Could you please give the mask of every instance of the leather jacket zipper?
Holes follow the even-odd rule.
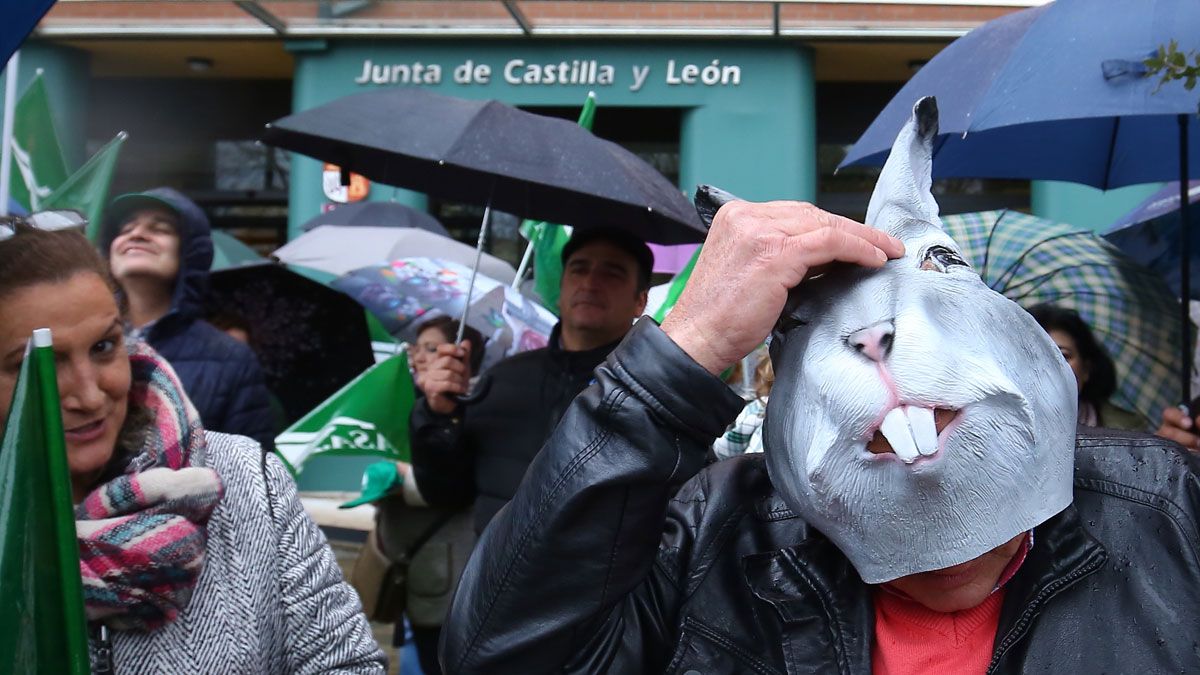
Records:
[[[996,672],[1001,661],[1011,647],[1025,635],[1030,624],[1040,610],[1041,606],[1065,587],[1070,585],[1075,581],[1093,572],[1105,563],[1105,558],[1101,556],[1092,562],[1053,582],[1043,589],[1022,614],[1015,626],[1008,633],[995,653],[985,675],[991,675]]]

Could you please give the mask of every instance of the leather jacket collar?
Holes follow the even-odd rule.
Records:
[[[814,530],[808,538],[794,546],[745,556],[742,560],[745,579],[754,594],[775,609],[786,636],[810,628],[814,622],[827,625],[831,633],[838,673],[870,673],[870,659],[874,621],[871,587],[864,583],[844,555],[825,537]],[[1023,565],[1008,583],[989,672],[997,672],[1011,648],[1024,636],[1035,618],[1055,595],[1102,567],[1108,558],[1104,549],[1083,526],[1074,506],[1070,506],[1035,529],[1035,546],[1031,548]],[[811,666],[828,659],[819,645],[808,653],[803,640],[784,640],[788,672],[809,672]]]

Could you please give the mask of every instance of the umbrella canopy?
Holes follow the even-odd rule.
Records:
[[[659,243],[673,244],[703,241],[705,231],[692,206],[679,189],[648,164],[614,143],[598,138],[574,122],[524,112],[495,101],[477,101],[444,96],[420,88],[396,87],[347,96],[268,124],[262,141],[341,166],[378,182],[424,192],[459,201],[483,205],[530,218],[582,226],[612,226],[625,228],[642,238]]]
[[[363,267],[405,257],[434,257],[470,266],[474,262],[476,253],[474,249],[451,238],[412,228],[321,226],[296,238],[273,253],[274,257],[285,263],[301,265],[338,275]],[[515,275],[515,270],[508,262],[484,253],[480,263],[480,273],[510,284]]]
[[[1181,288],[1182,249],[1179,245],[1181,223],[1179,186],[1176,181],[1158,191],[1117,221],[1103,236],[1134,260],[1161,275],[1172,289]],[[1192,181],[1189,189],[1190,219],[1192,223],[1200,222],[1200,181]],[[1188,256],[1192,268],[1200,264],[1200,238],[1191,238]],[[1189,280],[1191,300],[1200,299],[1200,279],[1193,275]]]
[[[3,13],[4,19],[0,24],[0,67],[7,63],[10,57],[20,46],[24,40],[54,3],[54,0],[23,0],[19,2],[5,3]]]
[[[323,225],[338,226],[360,226],[416,228],[449,237],[449,233],[438,220],[426,212],[393,202],[365,201],[341,205],[306,222],[300,227],[304,233]]]
[[[211,234],[213,249],[213,259],[210,269],[214,271],[247,264],[254,264],[267,262],[266,258],[250,247],[226,232],[213,230]]]
[[[405,258],[383,265],[375,265],[355,270],[332,282],[334,287],[355,298],[380,319],[391,334],[407,341],[415,340],[415,328],[425,320],[439,315],[460,316],[464,305],[468,300],[467,291],[472,271],[466,266],[445,260],[430,258]],[[540,305],[499,281],[480,274],[475,278],[475,292],[470,298],[471,308],[467,323],[478,330],[488,341],[484,367],[505,356],[545,346],[558,318]]]
[[[1142,61],[1159,47],[1175,39],[1183,52],[1200,49],[1200,3],[1193,0],[1140,0],[1136,2],[1109,2],[1105,0],[1061,0],[993,19],[955,41],[921,68],[889,103],[845,157],[841,165],[882,165],[895,139],[919,97],[938,97],[940,134],[935,144],[933,177],[981,177],[1072,181],[1106,189],[1133,184],[1178,179],[1180,170],[1179,116],[1185,114],[1190,133],[1187,148],[1193,169],[1200,160],[1200,121],[1196,117],[1197,97],[1178,81],[1159,86],[1158,77],[1147,77]]]
[[[649,244],[654,258],[653,273],[676,274],[686,267],[694,255],[698,245],[689,245],[667,246]]]
[[[1114,361],[1117,371],[1117,390],[1113,398],[1116,405],[1136,411],[1148,420],[1159,420],[1162,409],[1175,403],[1171,388],[1164,386],[1178,370],[1180,336],[1172,319],[1178,303],[1160,278],[1130,260],[1108,242],[1091,232],[1012,211],[991,211],[941,217],[945,228],[990,287],[1027,308],[1040,303],[1051,303],[1076,310],[1094,331]]]
[[[251,343],[262,365],[268,386],[281,402],[288,423],[298,419],[374,364],[374,356],[366,319],[360,305],[345,295],[277,263],[266,262],[216,271],[210,275],[210,293],[207,304],[210,315],[223,314],[231,315],[246,325]]]

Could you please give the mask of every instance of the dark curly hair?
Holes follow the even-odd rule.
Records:
[[[1040,304],[1027,310],[1045,331],[1059,330],[1071,336],[1075,343],[1082,361],[1086,364],[1088,371],[1088,381],[1083,384],[1079,396],[1080,400],[1090,403],[1096,411],[1098,415],[1102,404],[1108,401],[1116,389],[1116,377],[1114,363],[1102,345],[1098,342],[1089,326],[1076,311],[1051,304]]]

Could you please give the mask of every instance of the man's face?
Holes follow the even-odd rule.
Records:
[[[596,241],[580,248],[566,262],[560,290],[559,309],[564,325],[573,330],[578,330],[622,334],[643,311],[647,300],[647,292],[638,290],[638,263],[632,255],[605,241]]]
[[[902,577],[886,584],[889,588],[899,591],[928,608],[940,612],[954,612],[978,606],[993,592],[1003,572],[1019,550],[1026,534],[1022,534],[970,561],[947,568]]]
[[[169,283],[174,281],[180,270],[178,223],[177,217],[167,209],[148,208],[135,211],[126,218],[117,236],[110,246],[110,262],[113,274],[120,282],[136,277],[152,278]]]

